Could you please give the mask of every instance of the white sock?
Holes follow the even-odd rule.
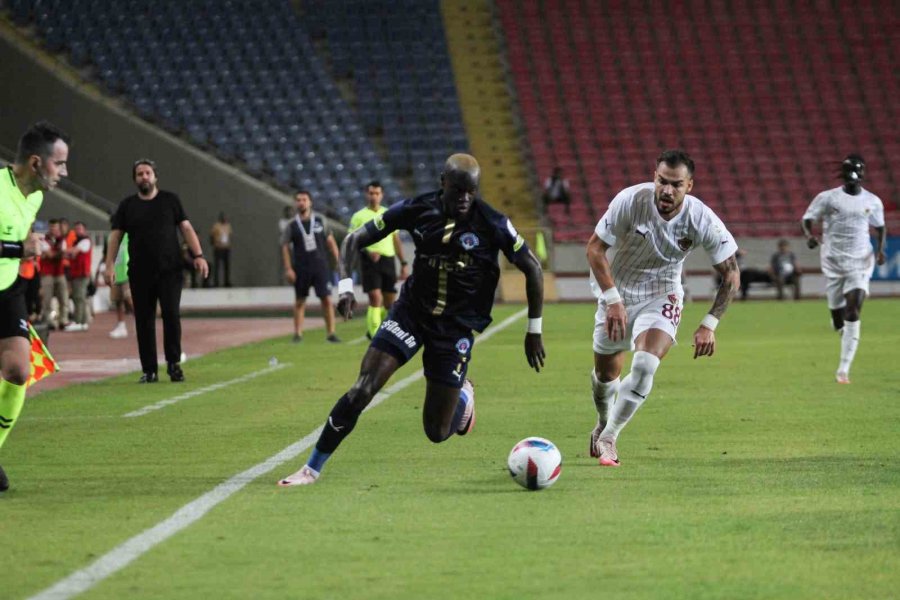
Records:
[[[848,374],[859,343],[861,321],[845,321],[842,332],[841,343],[841,355],[838,370],[839,373]]]
[[[591,376],[593,398],[598,415],[598,422],[602,429],[608,421],[611,408],[615,402],[616,396],[618,392],[620,384],[620,379],[618,378],[608,382],[601,382],[597,377],[596,372],[592,369]]]
[[[636,351],[634,355],[630,372],[620,384],[618,400],[613,405],[608,422],[600,437],[616,439],[620,432],[633,416],[646,399],[652,389],[653,377],[660,364],[660,359],[654,355],[643,351]]]

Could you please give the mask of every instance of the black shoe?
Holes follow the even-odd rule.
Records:
[[[326,340],[331,343],[341,343],[341,340],[334,334],[330,334],[332,335],[327,336]]]
[[[146,373],[143,373],[141,377],[138,382],[142,384],[147,383],[153,383],[158,382],[158,376],[156,372],[150,372]]]
[[[0,492],[6,491],[9,487],[9,481],[7,476],[5,472],[1,466],[0,468]]]
[[[294,334],[293,338],[292,339],[292,343],[301,343],[302,341],[302,335],[298,334]]]
[[[168,365],[167,372],[170,378],[171,382],[185,382],[185,377],[179,363],[173,363]]]

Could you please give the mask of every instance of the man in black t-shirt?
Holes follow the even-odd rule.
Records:
[[[183,282],[179,232],[184,236],[193,257],[193,266],[205,280],[208,275],[208,265],[202,254],[200,242],[184,211],[180,199],[173,193],[158,189],[156,164],[148,159],[140,159],[133,164],[133,179],[139,192],[122,200],[112,219],[112,231],[109,238],[106,259],[106,281],[113,281],[115,260],[123,234],[129,234],[128,248],[130,259],[128,271],[135,317],[135,325],[143,374],[139,383],[150,383],[158,381],[155,318],[157,302],[160,306],[163,323],[165,357],[167,362],[167,372],[173,382],[185,381],[180,365],[181,349],[180,300]]]
[[[466,376],[472,355],[474,332],[481,332],[491,323],[491,312],[500,273],[498,258],[499,251],[525,275],[529,320],[524,342],[526,361],[539,372],[545,357],[541,334],[543,295],[543,278],[540,263],[507,217],[490,207],[478,194],[480,168],[473,156],[455,153],[445,161],[440,190],[400,202],[347,236],[343,244],[338,312],[349,319],[355,302],[349,272],[357,252],[402,228],[412,235],[416,250],[412,273],[364,355],[357,381],[336,403],[304,468],[278,482],[281,487],[314,484],[327,460],[354,428],[362,412],[395,372],[422,348],[426,386],[422,420],[427,438],[436,444],[471,431],[475,421],[474,390]]]
[[[294,343],[301,342],[305,318],[305,306],[310,287],[314,288],[317,296],[320,300],[326,327],[326,338],[328,342],[337,343],[341,341],[335,334],[334,306],[331,299],[332,283],[332,271],[327,260],[330,252],[336,264],[340,261],[339,251],[332,232],[325,219],[312,211],[312,198],[310,192],[301,189],[295,194],[296,214],[283,231],[281,241],[285,276],[295,287],[294,326]]]

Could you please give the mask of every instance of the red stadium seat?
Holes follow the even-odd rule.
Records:
[[[871,6],[842,3],[807,9],[784,3],[717,3],[689,0],[683,11],[665,15],[674,19],[671,28],[640,27],[657,13],[640,3],[601,3],[578,0],[546,0],[543,4],[498,0],[500,20],[509,38],[517,41],[512,74],[517,90],[537,88],[539,93],[519,93],[522,118],[539,174],[546,173],[547,161],[562,161],[573,187],[572,223],[593,219],[592,207],[601,213],[618,190],[649,179],[653,160],[664,146],[681,145],[697,159],[697,193],[744,231],[778,236],[795,225],[812,195],[832,185],[837,163],[847,151],[863,151],[871,167],[886,170],[896,152],[896,98],[900,92],[891,55],[900,55],[900,39],[883,26],[884,16]],[[898,197],[896,178],[881,176],[882,197]],[[871,23],[864,39],[842,23]],[[576,229],[556,231],[557,241],[578,234]],[[703,16],[705,27],[692,27],[693,19]],[[552,140],[552,149],[538,149]]]

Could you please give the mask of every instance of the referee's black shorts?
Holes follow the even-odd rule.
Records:
[[[363,290],[367,293],[374,290],[380,290],[385,293],[395,293],[397,277],[395,256],[382,256],[377,262],[373,262],[367,253],[363,251],[360,263],[360,267]]]
[[[18,336],[29,339],[28,320],[25,298],[25,292],[27,281],[19,276],[10,287],[0,292],[0,339]]]

